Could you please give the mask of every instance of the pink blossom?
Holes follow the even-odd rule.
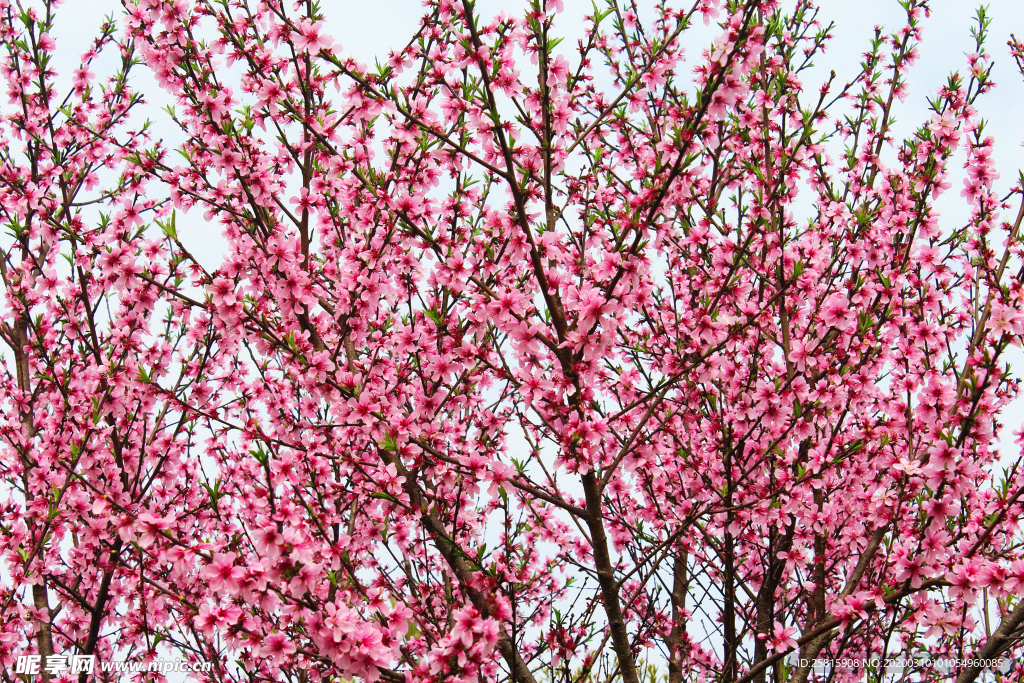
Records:
[[[210,590],[232,594],[239,593],[239,581],[245,574],[245,569],[234,564],[236,557],[234,552],[215,554],[212,562],[203,569],[202,575],[209,583]]]

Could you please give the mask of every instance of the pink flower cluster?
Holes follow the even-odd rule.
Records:
[[[535,0],[515,15],[482,16],[472,1],[428,0],[416,36],[374,68],[357,62],[330,38],[330,2],[133,0],[61,81],[54,58],[59,1],[0,2],[0,69],[8,99],[0,109],[0,558],[0,667],[26,654],[156,657],[167,652],[214,661],[208,680],[310,678],[403,681],[643,680],[645,661],[671,680],[747,681],[783,675],[785,657],[878,659],[897,652],[1020,654],[1024,560],[1020,544],[1024,462],[1003,446],[1003,421],[1020,384],[1006,360],[1024,338],[1024,276],[1020,235],[1024,189],[995,164],[997,144],[981,116],[992,62],[984,46],[990,19],[981,10],[966,68],[934,93],[929,112],[904,140],[894,133],[929,10],[925,1],[907,0],[901,25],[865,38],[868,50],[845,72],[815,83],[807,68],[832,36],[809,2],[695,0],[682,7],[599,6],[577,46],[558,43],[562,2]],[[145,78],[165,90],[173,105],[150,127],[141,113]],[[225,256],[214,264],[194,234],[222,235]],[[694,45],[690,25],[717,22],[711,45]],[[962,217],[939,216],[938,199],[960,202]],[[834,680],[853,683],[864,671],[840,669]],[[790,680],[807,681],[810,669],[797,663]],[[1024,49],[1014,40],[1010,51],[1024,71]]]

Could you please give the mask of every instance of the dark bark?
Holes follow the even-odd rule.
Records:
[[[1004,618],[997,629],[976,654],[969,659],[976,661],[996,658],[1015,642],[1019,641],[1021,637],[1019,630],[1024,624],[1024,599],[1021,599],[1011,613]],[[955,683],[973,683],[984,669],[977,666],[969,666],[961,670]]]
[[[685,609],[688,586],[688,554],[683,551],[675,560],[673,570],[673,583],[671,596],[673,625],[667,640],[669,651],[669,670],[668,683],[683,683],[683,663],[687,659],[688,651],[686,639]]]
[[[723,615],[723,629],[724,643],[722,681],[734,681],[738,674],[738,643],[735,624],[735,552],[733,535],[727,530],[734,520],[734,513],[730,511],[727,515],[727,529],[725,534],[724,551],[724,569],[725,573],[723,591],[724,596]],[[732,448],[726,448],[724,466],[727,482],[727,488],[725,500],[726,507],[732,509]]]
[[[609,551],[607,538],[603,522],[601,494],[597,479],[593,471],[589,471],[582,479],[587,506],[587,523],[591,534],[595,566],[601,591],[602,601],[608,620],[613,647],[617,655],[619,667],[624,683],[640,683],[634,659],[632,648],[622,612],[619,591],[619,585],[616,581]]]

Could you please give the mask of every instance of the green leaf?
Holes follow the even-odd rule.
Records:
[[[177,240],[176,225],[176,212],[172,212],[168,220],[164,221],[157,220],[156,223],[162,230],[166,236],[174,240]]]
[[[424,310],[425,315],[431,320],[436,324],[434,325],[441,326],[443,323],[443,319],[441,315],[432,308],[429,308]]]

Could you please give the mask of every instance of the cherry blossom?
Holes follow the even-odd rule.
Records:
[[[1001,438],[1019,383],[1007,361],[1024,334],[1023,191],[1013,169],[997,169],[984,117],[992,58],[986,45],[990,16],[979,10],[972,51],[901,140],[892,121],[912,117],[910,69],[927,34],[929,3],[908,0],[900,25],[878,30],[848,72],[817,81],[808,66],[833,35],[806,0],[598,5],[577,45],[560,42],[563,3],[537,0],[490,17],[463,0],[429,0],[415,36],[371,68],[332,41],[330,3],[131,0],[61,80],[52,61],[60,2],[0,3],[0,65],[8,100],[0,109],[0,335],[5,347],[0,382],[0,666],[26,654],[204,658],[215,664],[200,680],[647,681],[647,665],[670,683],[808,681],[814,659],[1021,654],[1023,461]],[[224,258],[213,264],[184,225],[224,236]],[[142,82],[154,82],[174,104],[151,126]],[[833,681],[863,681],[864,670],[838,667]],[[693,38],[697,20],[715,28],[707,45]],[[1009,53],[1024,68],[1024,49],[1014,40]],[[955,673],[965,683],[981,675],[970,666]],[[913,680],[946,680],[925,668]],[[940,198],[962,212],[938,214]]]

